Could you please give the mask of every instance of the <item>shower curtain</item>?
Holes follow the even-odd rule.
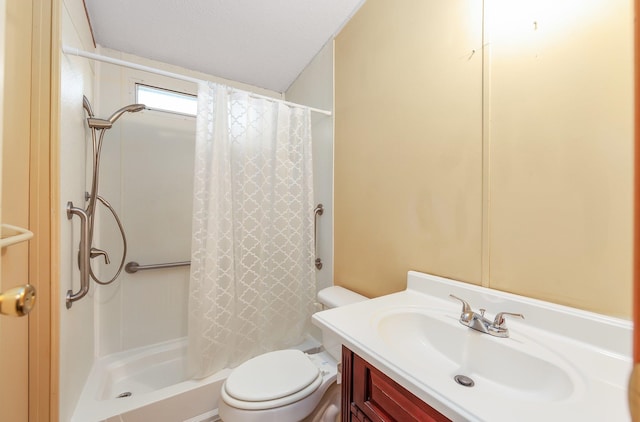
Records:
[[[188,353],[189,371],[196,378],[204,377],[226,367],[234,367],[251,357],[268,351],[289,347],[300,342],[313,309],[315,282],[313,242],[313,197],[310,113],[307,109],[286,106],[280,102],[254,98],[247,93],[212,83],[199,85],[195,166],[192,252],[188,328]]]

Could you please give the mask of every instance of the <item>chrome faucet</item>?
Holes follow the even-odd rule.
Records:
[[[499,312],[492,321],[484,317],[485,309],[479,309],[480,313],[479,314],[472,310],[472,309],[468,302],[452,294],[448,295],[462,303],[462,311],[460,317],[460,323],[468,327],[480,332],[503,338],[509,337],[509,331],[506,326],[505,317],[507,315],[524,319],[524,315],[508,312]]]

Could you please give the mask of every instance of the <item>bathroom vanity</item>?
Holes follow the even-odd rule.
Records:
[[[370,421],[385,421],[391,419],[401,421],[430,422],[444,422],[450,420],[421,400],[349,349],[343,346],[342,365],[342,401],[343,405],[341,410],[342,420],[346,422],[357,421],[361,422]]]
[[[631,369],[632,325],[627,321],[416,272],[408,272],[408,286],[405,291],[318,313],[313,316],[314,324],[338,336],[343,345],[343,421],[415,420],[420,421],[537,421],[541,420],[630,421],[626,398],[627,381]],[[468,308],[449,296],[453,294],[468,303]],[[511,319],[507,313],[524,315],[524,319]],[[507,317],[492,319],[501,312]]]

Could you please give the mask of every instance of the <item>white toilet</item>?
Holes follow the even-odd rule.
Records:
[[[322,332],[323,351],[309,355],[299,350],[280,350],[263,354],[245,362],[233,370],[222,387],[219,405],[219,414],[224,422],[297,422],[309,416],[319,404],[325,393],[336,381],[337,363],[341,358],[340,340],[329,333]],[[337,285],[321,290],[318,294],[318,301],[327,309],[362,301],[367,298]],[[326,406],[327,417],[319,416],[313,420],[323,421],[331,419],[335,420],[338,410],[335,406]],[[334,400],[339,403],[340,391],[336,388]]]

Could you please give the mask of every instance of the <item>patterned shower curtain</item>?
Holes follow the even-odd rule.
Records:
[[[286,106],[280,102],[254,98],[247,93],[212,83],[199,85],[195,168],[194,207],[188,328],[189,371],[196,378],[204,377],[226,367],[233,367],[258,354],[294,345],[302,341],[305,327],[313,310],[315,283],[313,240],[313,195],[310,110]]]

